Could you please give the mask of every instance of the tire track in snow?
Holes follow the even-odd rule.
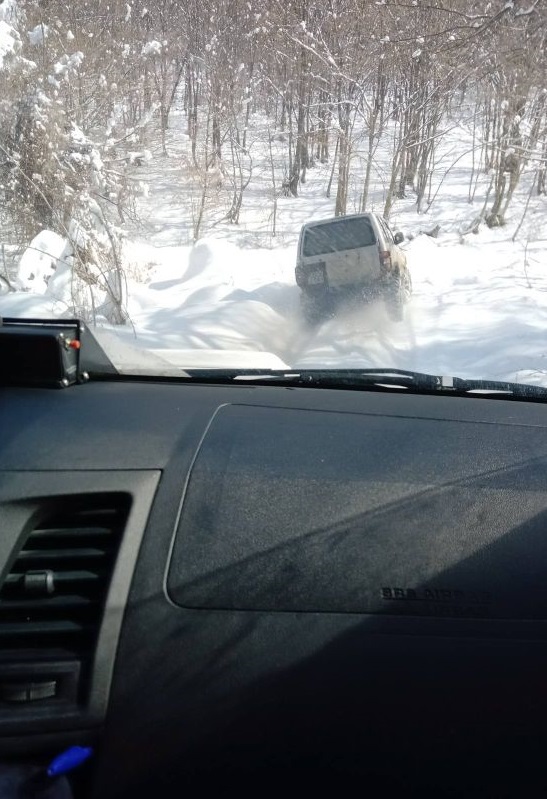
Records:
[[[295,339],[290,358],[291,366],[303,368],[342,368],[395,367],[408,368],[408,360],[415,343],[414,331],[412,322],[408,317],[402,322],[390,321],[382,301],[375,301],[350,309],[344,309],[315,327],[310,327],[302,320],[300,324],[300,339]]]

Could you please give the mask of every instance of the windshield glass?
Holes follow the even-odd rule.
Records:
[[[545,330],[547,318],[547,3],[495,0],[334,0],[291,4],[280,0],[153,0],[0,1],[0,317],[80,318],[93,328],[113,362],[124,371],[153,374],[167,367],[319,369],[376,367],[547,385]]]

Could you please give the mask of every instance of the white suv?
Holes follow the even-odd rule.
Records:
[[[388,312],[395,321],[403,319],[404,305],[410,297],[412,289],[411,279],[404,252],[397,246],[405,239],[400,231],[393,234],[385,220],[379,215],[372,213],[364,213],[307,223],[302,227],[298,247],[297,264],[295,272],[296,281],[301,290],[302,309],[307,320],[314,323],[321,319],[334,314],[342,302],[367,299],[382,295],[386,303]]]

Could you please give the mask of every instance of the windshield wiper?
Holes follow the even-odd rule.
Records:
[[[185,375],[200,382],[210,382],[256,384],[270,384],[319,388],[376,389],[409,390],[424,393],[445,393],[463,395],[483,395],[515,398],[547,400],[547,388],[539,386],[501,381],[452,377],[399,369],[381,368],[368,368],[366,369],[326,369],[264,370],[256,369],[242,370],[188,369],[184,370]]]

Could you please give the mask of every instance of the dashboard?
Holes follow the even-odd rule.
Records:
[[[405,795],[492,796],[539,795],[546,781],[543,765],[547,709],[547,406],[532,402],[398,392],[338,390],[117,378],[59,389],[3,387],[0,396],[0,761],[36,765],[71,744],[93,745],[93,757],[73,786],[75,797],[196,796],[205,790],[288,793],[317,790],[399,792]]]

